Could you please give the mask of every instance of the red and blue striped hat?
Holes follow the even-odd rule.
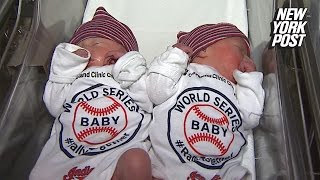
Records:
[[[245,42],[246,42],[248,55],[250,55],[250,44],[248,39],[245,34],[240,31],[235,25],[228,23],[220,23],[216,24],[205,24],[197,27],[191,31],[189,32],[180,32],[177,34],[178,42],[186,45],[192,48],[193,52],[190,54],[190,58],[192,59],[196,56],[203,50],[204,50],[211,45],[223,39],[230,37],[239,37],[243,38]]]
[[[94,15],[92,20],[85,23],[78,27],[70,41],[73,44],[77,44],[84,40],[88,38],[92,38],[99,37],[104,38],[115,41],[120,44],[128,51],[138,51],[138,45],[136,39],[134,35],[128,26],[121,22],[116,19],[112,16],[102,7],[98,7]]]

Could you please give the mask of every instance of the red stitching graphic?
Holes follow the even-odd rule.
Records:
[[[213,118],[208,116],[202,112],[201,111],[199,107],[195,106],[194,105],[193,109],[195,113],[197,116],[198,117],[203,120],[209,123],[213,124],[224,125],[228,123],[228,121],[226,117],[224,116],[221,118]]]
[[[110,100],[106,100],[105,102],[110,104],[104,106],[100,105],[99,107],[95,107],[90,104],[90,101],[86,102],[79,102],[77,106],[75,107],[74,112],[72,126],[73,132],[75,136],[79,142],[83,142],[90,145],[97,145],[108,142],[112,140],[116,137],[127,127],[128,123],[128,119],[126,110],[121,103],[117,102],[114,98],[107,96],[105,97]],[[116,112],[117,118],[121,118],[120,120],[120,124],[115,123],[115,128],[112,124],[106,123],[108,124],[103,124],[104,119],[102,119],[102,125],[98,123],[98,116],[109,116],[114,114]],[[93,137],[96,134],[101,134],[98,139]],[[85,123],[83,124],[83,118],[87,118]],[[82,117],[86,115],[92,116],[94,117]],[[91,136],[92,136],[92,139],[86,139]],[[111,104],[110,101],[111,100]]]
[[[117,110],[120,106],[120,104],[116,102],[115,101],[112,105],[102,108],[96,108],[90,105],[86,102],[85,103],[84,101],[80,103],[80,107],[82,107],[85,111],[86,112],[94,116],[105,116],[112,113]]]
[[[109,134],[113,137],[118,133],[116,129],[113,127],[91,127],[87,129],[81,131],[77,134],[79,141],[81,141],[85,138],[92,134],[96,133],[105,132]]]
[[[189,177],[187,177],[187,180],[205,180],[205,178],[200,174],[196,171],[194,171],[190,173]]]
[[[213,144],[219,149],[222,154],[223,154],[228,151],[227,150],[221,141],[215,136],[211,134],[205,133],[197,133],[188,138],[188,140],[190,144],[194,144],[200,141],[205,141],[209,142]]]

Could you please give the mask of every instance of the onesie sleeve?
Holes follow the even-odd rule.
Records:
[[[174,94],[175,94],[178,89],[177,83],[178,83],[181,77],[185,73],[189,57],[186,53],[178,48],[168,47],[167,51],[162,54],[154,59],[151,64],[148,72],[146,81],[147,85],[147,91],[149,96],[151,100],[155,105],[159,105],[167,100]]]
[[[235,70],[233,74],[234,77],[237,82],[236,89],[236,96],[238,100],[240,112],[242,116],[244,125],[244,129],[247,130],[251,129],[255,127],[259,124],[259,121],[263,111],[265,93],[263,88],[262,87],[263,74],[261,72],[257,72],[257,71],[246,73],[248,72],[242,72],[238,70]]]
[[[118,60],[114,66],[112,70],[112,74],[115,80],[119,83],[121,88],[125,89],[132,99],[146,112],[151,113],[153,108],[153,105],[149,98],[147,94],[146,85],[146,76],[145,74],[147,70],[146,64],[146,60],[144,58],[139,52],[135,51],[130,51],[120,58]]]
[[[43,99],[45,103],[47,108],[52,116],[56,117],[60,114],[67,95],[73,82],[77,77],[86,67],[89,60],[90,54],[88,50],[88,57],[84,58],[72,53],[73,52],[81,48],[81,47],[72,44],[66,43],[60,43],[56,48],[53,54],[50,70],[49,79],[46,84]]]

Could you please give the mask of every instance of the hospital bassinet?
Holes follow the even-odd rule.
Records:
[[[241,3],[239,7],[244,7],[244,21],[238,22],[231,9],[229,19],[235,19],[249,36],[252,43],[252,55],[261,71],[261,55],[270,38],[270,23],[277,8],[282,7],[308,7],[307,17],[308,23],[306,29],[307,36],[302,46],[298,48],[276,48],[276,55],[277,71],[274,75],[273,83],[266,83],[265,89],[269,94],[266,100],[265,109],[261,124],[254,131],[254,151],[252,155],[253,174],[256,174],[256,179],[320,179],[319,155],[320,141],[320,125],[319,96],[317,92],[320,88],[319,59],[319,33],[319,14],[320,2],[316,0],[241,0],[220,1],[225,2],[224,7],[234,7],[234,3]],[[48,67],[54,47],[60,42],[68,40],[76,27],[86,19],[87,0],[50,0],[3,0],[0,5],[0,83],[0,179],[28,179],[29,174],[50,134],[51,127],[54,120],[47,111],[42,99],[42,95],[48,74]],[[142,29],[136,29],[138,39],[151,43],[150,38],[142,35],[149,33]],[[161,49],[156,49],[152,52],[144,52],[149,56],[162,52],[165,47]],[[217,6],[213,0],[207,7]],[[196,9],[198,5],[201,1],[194,1]],[[167,4],[171,1],[161,1]],[[145,20],[143,23],[153,23]],[[169,45],[171,42],[161,42]],[[146,11],[142,7],[139,11]],[[122,16],[116,13],[115,17]],[[214,12],[208,12],[212,16]]]

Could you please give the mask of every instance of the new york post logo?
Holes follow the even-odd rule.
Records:
[[[273,47],[277,45],[277,43],[281,47],[299,47],[301,46],[303,41],[306,36],[305,30],[305,26],[307,23],[304,18],[307,11],[307,8],[279,8],[277,12],[274,20],[272,23],[272,42],[271,46]]]

